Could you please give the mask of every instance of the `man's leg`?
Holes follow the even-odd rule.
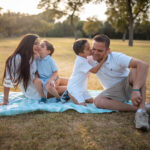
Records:
[[[94,100],[94,105],[95,103],[96,107],[107,109],[113,110],[124,111],[134,111],[134,113],[137,109],[135,106],[123,103],[117,100],[115,100],[109,99],[105,97],[97,96]]]
[[[134,86],[136,77],[136,69],[132,69],[130,72],[129,78],[129,82],[128,80],[123,80],[126,81],[124,84],[121,83],[112,88],[108,90],[103,94],[100,95],[95,98],[94,102],[97,107],[109,109],[113,110],[126,111],[136,111],[135,118],[135,125],[137,129],[148,130],[149,128],[148,115],[145,108],[145,97],[146,99],[145,90],[146,92],[145,84],[142,85],[142,87],[140,87],[140,91],[131,91],[131,87],[130,85]],[[131,96],[130,95],[134,96],[139,98],[135,101],[133,101],[133,105],[130,105],[122,103],[121,101],[115,100],[113,98],[111,99],[106,98],[108,96],[110,96],[110,98],[114,96],[117,96],[115,94],[116,90],[118,92],[117,95],[123,91],[119,90],[122,89],[121,86],[122,84],[125,91],[125,95]],[[121,99],[121,97],[116,97],[119,99]],[[105,95],[104,96],[104,97],[101,96]],[[106,97],[105,96],[106,93]],[[134,92],[136,93],[133,93]]]
[[[138,101],[134,102],[136,101],[132,102],[135,103],[138,108],[136,113],[135,114],[135,126],[137,129],[148,130],[149,128],[149,123],[148,119],[149,121],[148,115],[146,111],[145,105],[146,97],[146,88],[145,83],[140,87],[140,91],[132,91],[132,93],[133,95],[132,94],[131,99],[134,94],[135,97],[136,95],[139,97]],[[132,69],[130,73],[129,79],[130,79],[129,81],[131,85],[132,83],[133,87],[135,85],[136,73],[136,69]],[[138,96],[139,94],[140,96]]]

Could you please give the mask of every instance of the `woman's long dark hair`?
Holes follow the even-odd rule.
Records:
[[[35,41],[38,37],[38,35],[34,34],[26,34],[22,39],[17,47],[11,56],[10,55],[6,61],[5,65],[5,69],[3,77],[3,82],[6,75],[6,68],[10,76],[10,78],[15,84],[16,82],[16,88],[20,81],[23,81],[23,85],[25,90],[26,91],[30,78],[30,65],[33,61],[34,57],[33,46]],[[21,57],[21,63],[17,69],[15,65],[16,64],[15,59],[15,58],[18,53]],[[14,65],[14,70],[12,73],[12,68],[11,70],[12,65]],[[13,76],[14,78],[17,73],[17,79],[13,79]]]

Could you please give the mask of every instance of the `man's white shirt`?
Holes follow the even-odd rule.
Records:
[[[130,71],[128,67],[129,67],[129,64],[132,58],[132,57],[126,55],[122,53],[116,52],[111,52],[110,54],[109,52],[107,59],[99,70],[96,74],[102,85],[104,89],[107,89],[112,87],[116,84],[120,82],[126,78],[129,74]],[[98,63],[97,61],[93,60],[93,58],[94,57],[90,56],[86,59],[88,59],[89,65],[90,63],[93,67],[97,65]]]

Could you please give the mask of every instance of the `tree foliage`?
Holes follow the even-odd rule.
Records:
[[[64,16],[60,13],[55,14],[53,10],[46,10],[41,13],[37,15],[30,15],[18,13],[10,12],[10,11],[3,13],[0,10],[0,37],[6,37],[19,36],[30,32],[31,33],[36,33],[40,35],[40,36],[55,37],[73,37],[74,35],[71,24],[70,25],[71,16],[71,12],[67,15],[68,17],[62,22],[56,22],[56,18],[58,19]],[[79,37],[85,37],[94,36],[94,34],[99,33],[108,35],[110,38],[119,39],[122,37],[123,27],[123,25],[126,25],[124,21],[128,21],[129,20],[121,20],[121,17],[120,17],[122,13],[118,10],[116,16],[117,15],[116,19],[114,16],[116,15],[109,15],[112,17],[107,21],[103,23],[96,19],[91,18],[86,21],[81,21],[78,13],[77,11],[73,17],[73,21],[75,29],[76,36]],[[146,15],[147,13],[146,12],[145,14],[138,16],[134,24],[135,31],[134,38],[137,39],[149,40],[150,38],[150,21],[146,19]],[[57,10],[60,12],[66,8],[68,7],[64,6],[65,7],[61,10]],[[128,35],[131,32],[127,32],[127,37]],[[57,6],[55,3],[55,7],[57,8]],[[68,11],[64,11],[65,14]],[[117,20],[117,23],[115,23],[115,20]],[[124,27],[126,29],[129,27]],[[128,15],[126,15],[127,17],[128,19]],[[113,21],[114,19],[114,23],[112,23]],[[115,28],[118,27],[117,29]]]
[[[91,1],[89,0],[70,0],[72,1],[68,0],[41,0],[39,3],[38,7],[45,10],[45,12],[48,10],[52,12],[54,12],[54,14],[58,14],[56,13],[63,15],[60,17],[65,16],[66,16],[70,18],[70,24],[75,38],[77,38],[77,34],[75,33],[77,33],[76,28],[74,22],[74,17],[78,15],[78,13],[82,10],[82,6],[86,3],[88,3]]]
[[[99,32],[100,28],[102,27],[102,23],[95,18],[94,17],[92,18],[88,18],[86,22],[84,23],[83,28],[84,32],[89,36],[91,37],[93,35]]]
[[[116,30],[117,31],[121,31],[124,33],[128,28],[129,30],[129,46],[132,46],[133,44],[134,25],[137,21],[137,20],[141,22],[146,18],[148,17],[148,10],[150,7],[150,0],[105,0],[108,8],[106,14],[108,15],[108,19]]]

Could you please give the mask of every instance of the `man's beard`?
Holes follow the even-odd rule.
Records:
[[[103,58],[102,58],[97,59],[97,57],[92,56],[95,61],[100,62],[101,62]]]

